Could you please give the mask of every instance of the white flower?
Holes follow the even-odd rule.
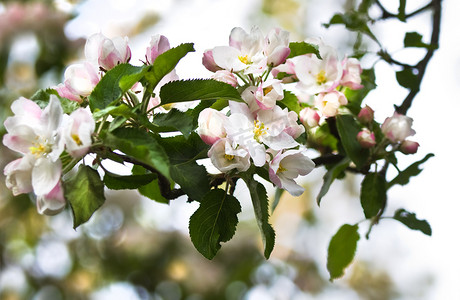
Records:
[[[404,115],[395,112],[392,117],[387,117],[382,125],[381,129],[384,134],[390,141],[394,143],[403,142],[406,138],[415,134],[415,132],[412,128],[413,119]]]
[[[347,99],[343,93],[335,90],[331,91],[332,92],[322,93],[318,94],[315,98],[315,106],[320,112],[323,116],[328,117],[332,117],[337,115],[339,110],[340,106],[345,105],[348,103]]]
[[[94,65],[87,62],[83,63],[73,64],[66,68],[64,75],[64,83],[59,84],[56,89],[60,96],[68,99],[74,101],[81,102],[83,97],[89,96],[95,87],[98,83],[100,79],[98,72]]]
[[[305,155],[305,149],[300,149],[296,150],[279,151],[269,164],[269,175],[270,179],[277,187],[285,189],[293,196],[299,196],[304,192],[304,188],[297,184],[294,180],[296,178],[300,175],[306,175],[314,169],[315,165],[313,161]]]
[[[63,136],[65,141],[65,145],[67,150],[72,157],[81,157],[87,153],[92,143],[92,139],[91,136],[95,129],[95,122],[91,114],[86,109],[80,108],[72,112],[67,120],[67,124],[63,130]]]
[[[66,201],[64,197],[64,194],[60,180],[56,185],[50,192],[45,195],[37,196],[36,202],[37,210],[40,214],[49,215],[55,215],[63,210],[66,204]]]
[[[212,162],[214,166],[222,172],[227,172],[233,169],[237,169],[238,171],[243,172],[249,169],[250,165],[250,156],[247,150],[242,147],[237,145],[228,138],[222,138],[213,144],[211,148],[208,152],[208,156],[210,157]]]
[[[152,64],[159,55],[165,52],[170,49],[170,46],[169,41],[165,36],[156,34],[158,35],[151,36],[150,46],[146,48],[146,57],[147,63]]]
[[[228,118],[221,112],[211,108],[207,108],[200,112],[198,119],[198,124],[197,133],[206,144],[211,145],[220,139],[226,137],[226,131],[224,125]]]
[[[109,70],[119,64],[128,62],[131,57],[131,51],[128,45],[128,37],[116,37],[112,39],[107,38],[102,33],[98,33],[89,37],[86,43],[85,48],[85,53],[86,59],[94,65],[102,67],[105,70]]]

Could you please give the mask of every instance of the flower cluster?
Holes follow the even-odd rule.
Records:
[[[66,204],[61,184],[62,166],[60,158],[64,151],[74,158],[79,158],[86,154],[92,143],[92,134],[95,128],[95,123],[90,112],[82,108],[73,111],[70,115],[64,114],[59,99],[52,94],[48,104],[43,110],[33,101],[22,97],[12,103],[11,108],[15,116],[7,118],[4,124],[7,131],[3,138],[3,144],[13,150],[20,153],[22,157],[11,162],[4,169],[7,187],[11,189],[14,195],[33,192],[37,198],[36,204],[39,212],[45,214],[55,214],[62,210]]]

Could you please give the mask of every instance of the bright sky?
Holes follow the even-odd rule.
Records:
[[[419,153],[407,158],[407,163],[423,158],[426,153],[433,152],[436,156],[424,164],[424,171],[407,186],[394,188],[389,194],[390,208],[403,207],[416,213],[419,218],[429,220],[433,229],[433,237],[428,237],[390,221],[384,222],[376,228],[369,241],[361,241],[358,248],[358,257],[373,260],[392,261],[398,264],[391,275],[407,284],[416,283],[418,272],[429,271],[435,273],[435,283],[429,295],[425,299],[460,299],[458,284],[460,280],[460,246],[458,234],[458,215],[460,210],[459,181],[460,162],[453,156],[459,145],[457,136],[460,101],[456,90],[460,85],[460,34],[458,27],[458,13],[460,9],[460,2],[456,0],[444,0],[441,46],[429,66],[420,92],[409,112],[414,119],[414,127],[417,132],[415,138],[420,144]],[[237,26],[249,29],[254,22],[247,19],[259,1],[239,0],[228,1],[218,0],[189,0],[179,5],[172,5],[172,0],[152,1],[148,0],[128,1],[119,0],[101,1],[89,0],[79,11],[80,15],[67,26],[66,31],[71,37],[85,37],[100,31],[109,37],[123,33],[125,25],[133,21],[145,10],[161,13],[164,17],[156,27],[131,40],[134,57],[142,58],[151,35],[159,33],[169,37],[172,46],[184,42],[194,42],[197,52],[189,55],[179,64],[181,77],[206,77],[210,75],[201,65],[201,54],[203,50],[227,43],[230,30]],[[381,88],[374,93],[369,103],[377,112],[377,118],[380,122],[393,111],[386,99],[403,99],[405,91],[393,85],[394,75],[385,72],[385,67],[378,66],[378,82]],[[311,0],[311,6],[315,8],[315,13],[308,16],[318,18],[317,28],[309,29],[318,34],[324,32],[320,25],[333,13],[326,1]],[[391,48],[395,37],[387,34],[384,44]],[[336,224],[354,221],[343,219]],[[331,202],[339,200],[331,197],[326,200]],[[420,2],[408,1],[408,5]],[[320,209],[328,209],[327,204]]]

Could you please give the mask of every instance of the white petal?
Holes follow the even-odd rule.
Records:
[[[48,158],[39,158],[36,162],[32,170],[32,184],[35,194],[39,196],[45,195],[49,193],[56,185],[59,182],[62,170],[61,169],[61,162],[58,160],[54,162]]]

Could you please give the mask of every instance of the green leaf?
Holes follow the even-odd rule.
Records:
[[[410,182],[409,181],[411,177],[416,176],[421,173],[422,169],[419,168],[421,164],[425,163],[428,159],[434,156],[434,154],[430,153],[424,157],[424,158],[419,161],[414,163],[398,174],[388,185],[388,189],[394,185],[397,184],[401,185],[405,185]]]
[[[132,189],[136,189],[149,183],[156,179],[158,175],[151,173],[139,175],[131,175],[123,176],[111,173],[106,171],[103,180],[107,188],[114,190]]]
[[[241,212],[241,206],[236,198],[227,194],[224,190],[218,189],[210,190],[206,195],[201,202],[199,209],[190,217],[189,229],[191,240],[198,251],[205,257],[209,259],[213,258],[221,247],[220,243],[229,241],[233,236],[236,230],[236,226],[238,223],[237,213]]]
[[[398,220],[409,228],[413,230],[418,230],[429,236],[433,235],[432,234],[432,230],[430,224],[425,220],[420,220],[416,218],[416,214],[414,213],[407,212],[406,210],[402,209],[398,209],[393,217],[393,219]]]
[[[369,16],[365,13],[357,11],[350,11],[344,14],[339,13],[334,15],[331,19],[328,24],[323,24],[327,29],[330,25],[341,24],[345,25],[345,27],[351,31],[356,31],[365,34],[378,43],[379,43],[377,39],[370,29],[367,24],[370,20]]]
[[[73,112],[75,110],[81,106],[75,101],[72,101],[66,98],[61,97],[56,90],[50,88],[46,89],[41,89],[36,92],[35,93],[30,99],[37,103],[42,109],[46,107],[48,105],[51,94],[57,96],[60,101],[64,113],[69,114]]]
[[[180,135],[172,137],[158,139],[158,141],[164,149],[167,154],[169,158],[170,163],[175,165],[179,164],[186,163],[193,160],[194,161],[198,159],[207,158],[207,151],[209,150],[209,146],[202,141],[198,134],[193,132],[188,139]]]
[[[289,91],[284,90],[284,97],[282,100],[278,101],[277,100],[277,105],[278,105],[282,108],[286,108],[286,107],[291,111],[293,111],[297,113],[298,114],[302,108],[301,107],[299,101],[299,100],[296,95]]]
[[[234,87],[229,84],[211,79],[197,79],[193,80],[187,80],[173,81],[163,85],[160,91],[161,105],[172,103],[200,100],[210,100],[223,99],[241,102],[243,101],[238,91]]]
[[[274,201],[273,201],[271,209],[272,213],[274,212],[280,201],[281,197],[285,190],[284,189],[276,188],[274,197]]]
[[[396,78],[398,82],[401,86],[411,90],[417,91],[419,90],[420,82],[418,77],[411,68],[406,67],[403,70],[396,72]]]
[[[134,117],[138,116],[137,115],[134,111],[136,110],[123,103],[117,106],[108,106],[105,108],[101,110],[96,110],[93,114],[94,119],[99,119],[109,114],[113,116],[122,116],[126,119]]]
[[[148,67],[146,72],[145,77],[152,91],[158,84],[162,78],[168,74],[175,68],[178,63],[187,53],[195,51],[192,43],[184,43],[165,52],[159,55],[155,60],[152,66]]]
[[[344,275],[344,269],[351,263],[354,258],[357,246],[357,243],[360,238],[358,231],[358,225],[354,225],[344,224],[332,238],[329,244],[328,251],[327,268],[329,272],[331,281],[340,277]]]
[[[162,203],[168,204],[169,200],[163,197],[159,186],[158,179],[156,178],[149,183],[145,185],[139,187],[138,190],[140,194],[148,198],[157,202]],[[152,174],[147,171],[147,170],[140,166],[134,165],[132,169],[132,173],[135,175],[145,175]]]
[[[322,199],[327,193],[331,185],[335,179],[339,177],[342,173],[348,167],[350,163],[350,159],[346,156],[345,158],[328,170],[326,173],[323,177],[323,184],[319,193],[317,197],[317,201],[318,207],[320,204]]]
[[[290,58],[301,55],[308,54],[314,54],[316,55],[318,59],[322,59],[319,52],[318,45],[316,45],[304,42],[292,42],[288,45],[291,51],[288,57],[289,58]]]
[[[404,43],[404,47],[413,47],[431,49],[435,49],[437,48],[433,45],[424,43],[422,40],[423,36],[420,34],[416,32],[408,32],[405,34]]]
[[[65,197],[69,202],[72,210],[74,222],[74,229],[75,229],[82,224],[88,221],[94,212],[100,207],[101,207],[105,200],[104,193],[104,185],[97,171],[88,166],[80,165],[79,169],[73,176],[66,180],[64,180],[64,193]]]
[[[267,260],[270,256],[270,255],[273,250],[275,242],[275,233],[272,227],[269,222],[268,200],[265,188],[261,183],[253,179],[251,173],[247,173],[241,174],[249,190],[258,226],[261,233],[264,247],[264,255]]]
[[[362,182],[360,199],[364,214],[367,219],[369,219],[377,215],[382,207],[386,201],[387,197],[386,192],[386,182],[385,177],[378,173],[368,173]]]
[[[120,128],[108,133],[104,141],[105,145],[121,151],[127,155],[158,170],[162,174],[168,178],[170,178],[169,169],[169,160],[164,150],[154,137],[150,135],[146,132],[135,128]]]
[[[375,81],[376,79],[374,69],[363,69],[361,76],[363,88],[362,89],[354,90],[347,88],[345,89],[344,93],[349,103],[345,106],[355,115],[358,115],[361,109],[361,105],[363,100],[371,90],[375,89],[376,85]]]
[[[171,165],[171,177],[182,189],[191,199],[196,201],[201,202],[204,196],[209,192],[210,188],[208,174],[205,167],[196,163],[194,160],[184,163],[175,165]]]
[[[338,131],[341,141],[341,143],[346,153],[355,164],[358,169],[360,169],[365,166],[368,161],[369,155],[369,150],[362,147],[359,143],[357,139],[357,134],[361,131],[361,127],[357,123],[354,118],[350,115],[338,115],[336,117],[337,123],[336,121]]]
[[[153,120],[153,124],[160,128],[156,129],[162,132],[169,131],[180,131],[186,138],[190,135],[194,128],[193,120],[193,116],[185,112],[180,111],[174,108],[167,113],[156,114]]]
[[[89,104],[92,112],[98,111],[97,109],[101,110],[113,104],[122,97],[122,95],[126,92],[137,82],[143,77],[147,67],[137,67],[126,63],[124,64],[119,64],[105,74],[89,96]]]

